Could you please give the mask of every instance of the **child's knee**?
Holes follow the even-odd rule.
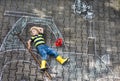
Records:
[[[59,55],[58,54],[56,51],[53,51],[53,54],[55,58]]]

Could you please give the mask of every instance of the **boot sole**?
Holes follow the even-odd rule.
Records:
[[[68,57],[67,60],[61,65],[63,65],[70,61],[70,59]]]

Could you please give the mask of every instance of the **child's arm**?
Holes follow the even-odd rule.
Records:
[[[30,51],[31,47],[31,42],[30,38],[27,42],[27,47]]]
[[[44,29],[42,27],[38,27],[40,32],[40,33],[44,33]]]
[[[44,33],[44,29],[42,27],[41,32],[42,33]]]
[[[39,30],[39,33],[44,33],[44,29],[41,27],[33,27]]]

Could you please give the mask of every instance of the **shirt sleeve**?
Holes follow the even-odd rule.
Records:
[[[44,33],[39,33],[39,35],[44,35]]]
[[[34,41],[35,40],[31,37],[30,39],[32,43]]]
[[[39,33],[40,36],[41,34],[44,39],[45,39],[45,34],[43,33]]]

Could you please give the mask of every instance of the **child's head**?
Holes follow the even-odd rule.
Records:
[[[30,33],[32,36],[37,35],[39,34],[39,30],[35,27],[37,26],[34,26],[30,28]]]

